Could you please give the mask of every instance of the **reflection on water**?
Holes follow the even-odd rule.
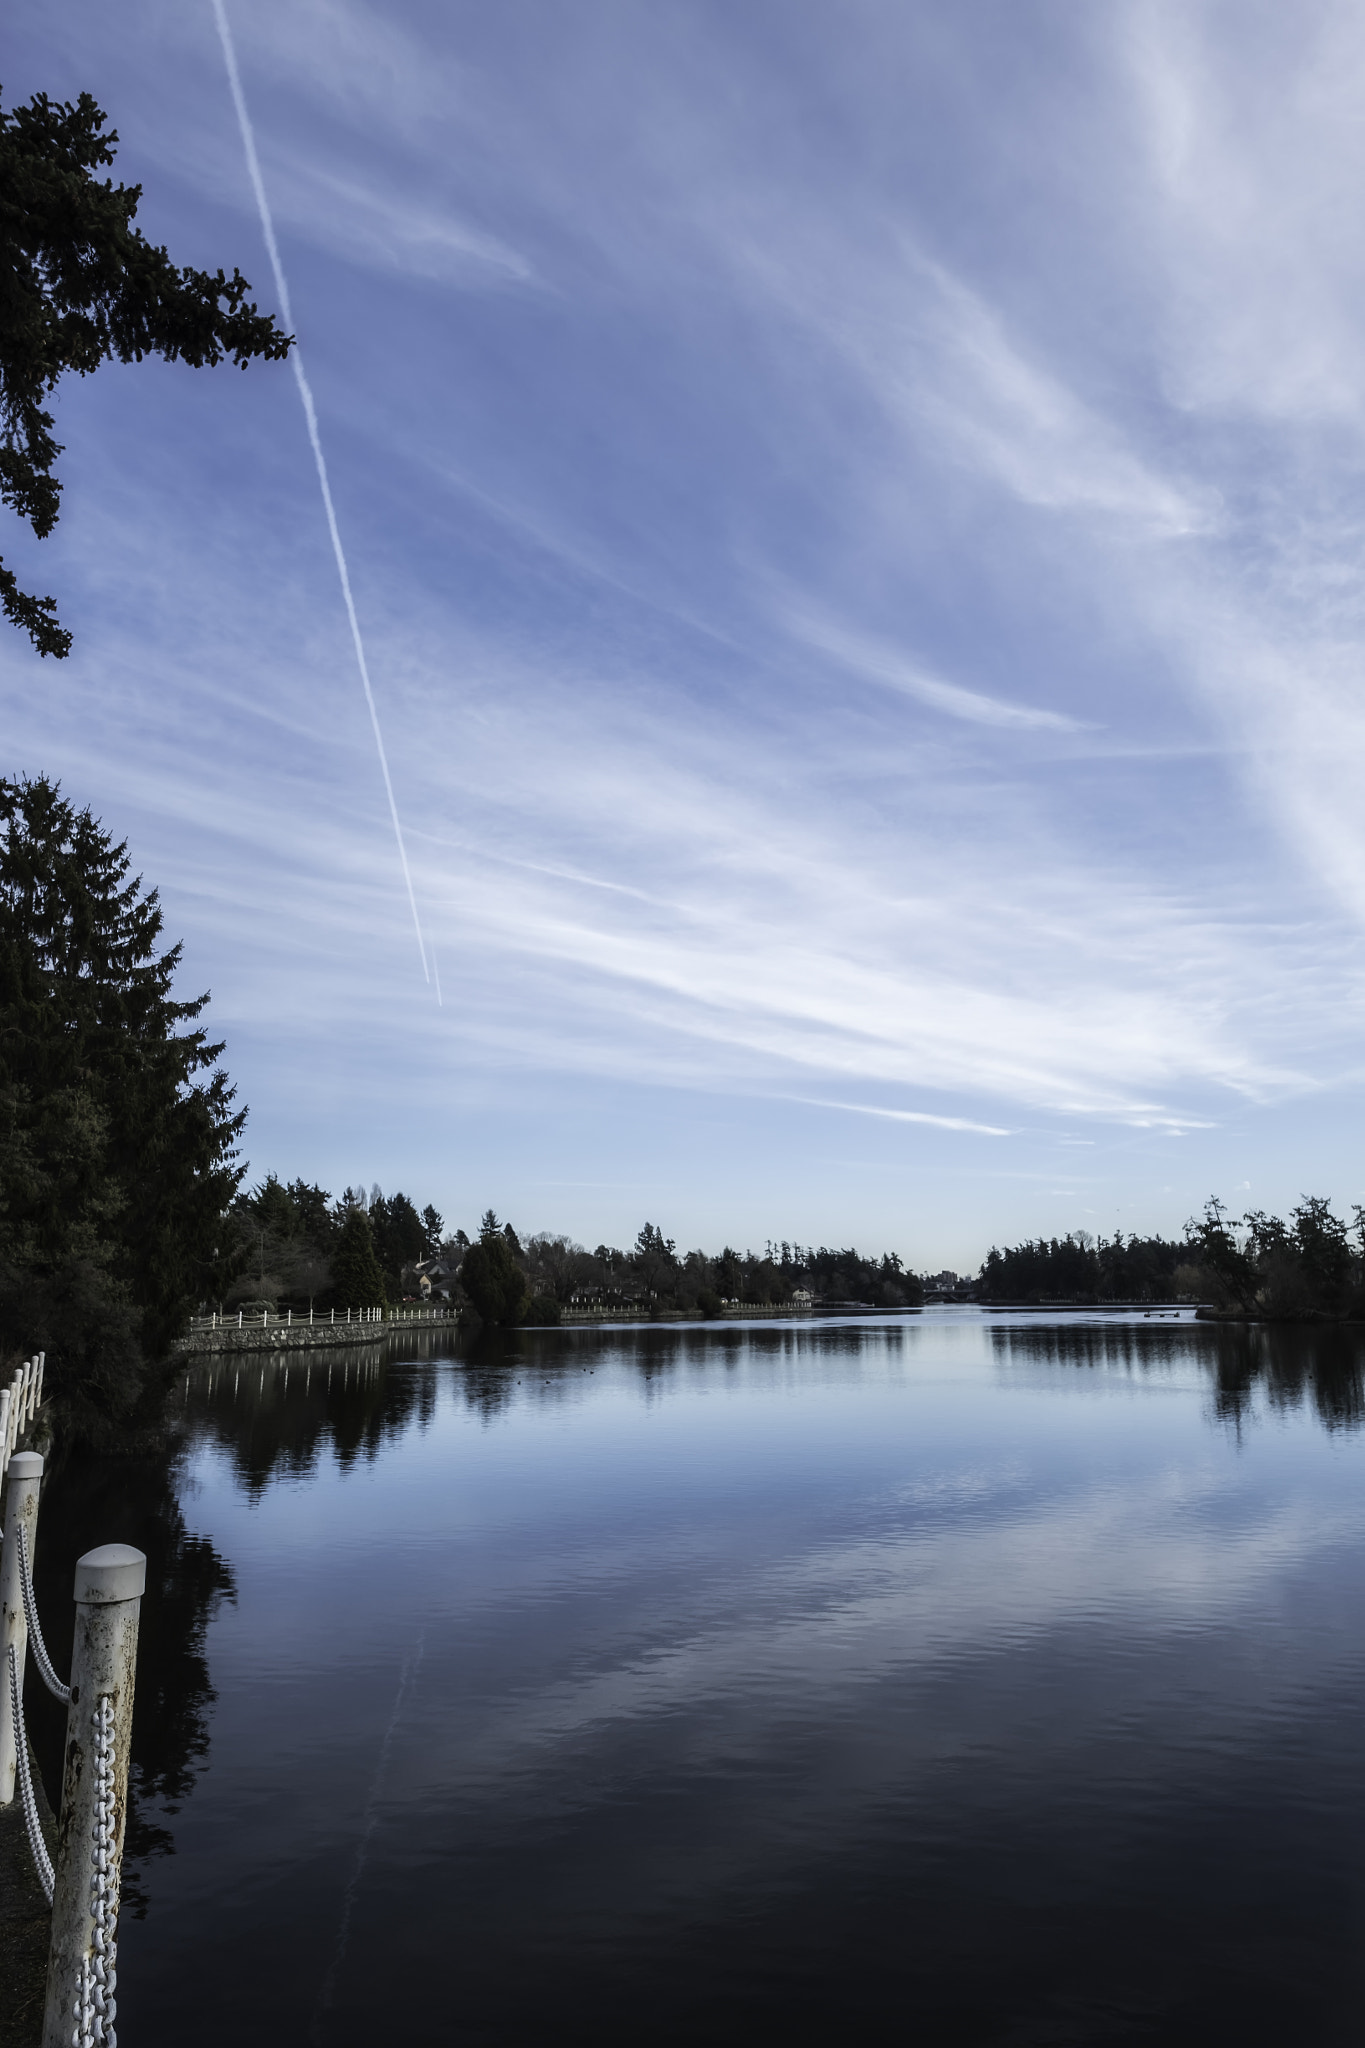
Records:
[[[191,1370],[177,1396],[180,1428],[226,1452],[249,1500],[261,1498],[271,1481],[307,1479],[325,1449],[345,1471],[415,1425],[424,1428],[434,1414],[435,1380],[406,1371],[391,1376],[385,1369],[396,1346],[382,1343],[337,1349],[222,1358]],[[437,1354],[432,1337],[420,1336],[400,1346],[405,1366]]]
[[[174,1445],[124,1457],[61,1457],[49,1460],[34,1567],[35,1588],[48,1646],[59,1671],[69,1671],[75,1618],[71,1594],[75,1562],[84,1552],[108,1541],[132,1543],[145,1552],[149,1564],[141,1612],[139,1674],[131,1759],[124,1911],[140,1915],[145,1909],[144,1871],[149,1858],[173,1853],[173,1820],[194,1787],[209,1757],[209,1715],[214,1698],[205,1650],[209,1624],[220,1603],[235,1596],[232,1569],[206,1535],[190,1533],[178,1495],[182,1463]],[[29,1673],[27,1718],[42,1774],[54,1811],[60,1794],[66,1714]]]
[[[142,2044],[383,2040],[753,2042],[909,2029],[931,2043],[1344,2041],[1358,2032],[1365,1869],[1365,1438],[1360,1433],[1365,1333],[1226,1328],[1181,1320],[946,1314],[879,1322],[512,1333],[451,1353],[446,1341],[196,1365],[178,1391],[171,1456],[65,1465],[43,1501],[45,1611],[69,1614],[69,1562],[92,1541],[124,1537],[150,1552],[136,1728],[137,1880],[149,1909],[126,1930],[119,1992],[129,2038]],[[43,1762],[55,1777],[61,1728],[48,1716]]]
[[[1209,1376],[1218,1416],[1238,1423],[1250,1417],[1260,1396],[1275,1410],[1291,1411],[1308,1405],[1328,1429],[1358,1429],[1365,1420],[1365,1328],[1354,1326],[1288,1326],[1204,1323],[1173,1317],[1145,1317],[1141,1322],[1008,1323],[1002,1319],[990,1328],[990,1340],[997,1357],[1081,1368],[1157,1373],[1192,1364]]]

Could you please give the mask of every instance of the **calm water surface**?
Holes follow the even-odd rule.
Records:
[[[66,1465],[44,1496],[39,1593],[60,1648],[73,1557],[94,1540],[138,1541],[152,1560],[138,1698],[136,1843],[120,1955],[120,2036],[130,2048],[256,2044],[745,2042],[909,2034],[928,2043],[1357,2043],[1365,2021],[1365,1453],[1360,1350],[1350,1337],[1213,1331],[1185,1320],[943,1313],[854,1324],[528,1333],[486,1349],[198,1367],[182,1387],[179,1457]],[[46,1774],[55,1780],[61,1726],[33,1699]]]

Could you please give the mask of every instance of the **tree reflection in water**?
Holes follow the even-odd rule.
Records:
[[[1195,1362],[1210,1376],[1216,1416],[1240,1428],[1251,1417],[1258,1395],[1273,1409],[1287,1413],[1309,1405],[1320,1423],[1329,1430],[1354,1430],[1365,1424],[1365,1327],[1306,1325],[1175,1323],[1164,1325],[1086,1322],[995,1325],[991,1330],[992,1347],[1000,1360],[1153,1374]]]
[[[125,1892],[129,1911],[141,1911],[138,1869],[149,1857],[174,1853],[174,1817],[208,1763],[213,1690],[206,1651],[208,1625],[220,1603],[236,1597],[232,1567],[208,1538],[190,1532],[180,1502],[189,1451],[211,1445],[225,1453],[246,1496],[258,1500],[276,1479],[305,1477],[329,1453],[346,1469],[374,1459],[385,1445],[433,1422],[441,1379],[471,1411],[490,1423],[519,1399],[553,1402],[606,1361],[637,1373],[648,1395],[662,1395],[690,1372],[759,1367],[769,1374],[800,1370],[803,1360],[841,1358],[855,1376],[864,1357],[905,1356],[928,1326],[870,1323],[683,1327],[650,1326],[495,1332],[471,1343],[435,1334],[329,1351],[231,1356],[193,1363],[173,1391],[164,1433],[122,1453],[58,1447],[45,1482],[35,1574],[45,1629],[58,1668],[68,1667],[73,1627],[72,1577],[77,1556],[100,1543],[123,1540],[146,1551],[149,1574],[142,1612]],[[1282,1412],[1308,1407],[1328,1430],[1353,1430],[1365,1423],[1365,1329],[1077,1320],[1008,1320],[988,1326],[992,1351],[1000,1366],[1157,1374],[1199,1366],[1209,1376],[1215,1416],[1240,1428],[1260,1401]],[[32,1734],[50,1799],[59,1789],[66,1714],[34,1683],[27,1690]],[[425,1368],[443,1361],[459,1366],[449,1377]]]
[[[177,1429],[170,1441],[118,1456],[81,1449],[52,1459],[43,1492],[34,1577],[45,1635],[59,1671],[69,1670],[74,1629],[72,1584],[77,1557],[105,1542],[132,1543],[148,1556],[147,1581],[141,1610],[136,1707],[133,1726],[124,1890],[125,1909],[139,1916],[146,1909],[137,1874],[147,1857],[173,1853],[172,1819],[206,1764],[209,1747],[209,1713],[214,1700],[206,1653],[207,1626],[221,1600],[235,1598],[232,1569],[208,1539],[188,1531],[178,1497],[184,1438]],[[27,1689],[28,1719],[45,1786],[55,1810],[60,1790],[66,1711],[32,1682]]]
[[[227,1451],[243,1490],[256,1499],[277,1476],[307,1473],[329,1447],[344,1467],[375,1454],[384,1441],[434,1414],[435,1386],[431,1374],[385,1372],[386,1345],[323,1353],[227,1358],[194,1365],[172,1391],[163,1430],[118,1451],[84,1445],[63,1447],[60,1422],[44,1485],[33,1575],[45,1634],[59,1671],[69,1669],[74,1628],[72,1581],[78,1556],[100,1544],[125,1541],[144,1551],[149,1565],[141,1611],[124,1884],[124,1909],[139,1916],[146,1910],[138,1872],[149,1857],[174,1854],[173,1820],[208,1761],[214,1699],[206,1648],[208,1626],[221,1601],[236,1598],[232,1567],[207,1537],[190,1532],[180,1503],[189,1450],[210,1443]],[[34,1746],[50,1803],[59,1800],[66,1711],[30,1680],[25,1699]],[[407,1341],[405,1361],[422,1347]]]

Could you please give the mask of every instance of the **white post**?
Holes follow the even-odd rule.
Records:
[[[94,1715],[102,1698],[110,1699],[113,1718],[113,1832],[112,1907],[116,1916],[127,1805],[127,1785],[140,1600],[145,1587],[145,1554],[125,1545],[108,1545],[86,1554],[77,1564],[75,1580],[76,1622],[55,1877],[42,2048],[70,2048],[84,1966],[95,1958],[94,1886],[98,1791]]]
[[[12,1395],[10,1387],[0,1388],[0,1478],[2,1480],[9,1461],[9,1417]]]
[[[43,1459],[35,1453],[19,1452],[9,1462],[4,1521],[4,1541],[0,1553],[0,1669],[4,1666],[10,1644],[14,1644],[21,1695],[25,1665],[27,1630],[21,1590],[19,1531],[25,1529],[30,1560],[34,1554]],[[16,1732],[13,1725],[8,1683],[0,1688],[0,1805],[10,1805],[14,1797],[16,1774]]]

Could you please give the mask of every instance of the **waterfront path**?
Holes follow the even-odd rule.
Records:
[[[322,1313],[315,1316],[269,1313],[222,1315],[195,1318],[175,1349],[184,1356],[244,1351],[276,1351],[380,1342],[384,1338],[440,1328],[455,1332],[459,1312],[449,1307],[430,1308],[403,1304],[393,1309]]]

